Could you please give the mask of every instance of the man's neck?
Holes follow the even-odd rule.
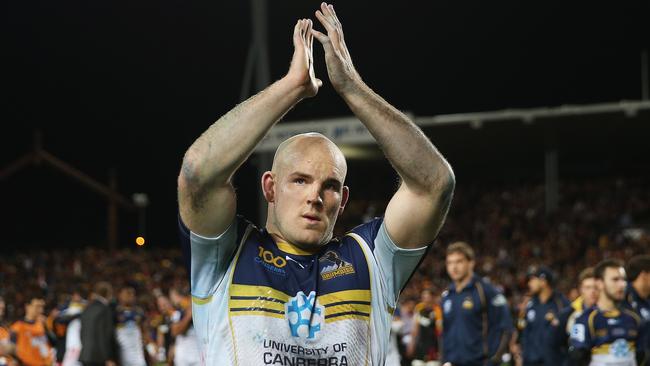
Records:
[[[301,255],[310,255],[318,253],[322,247],[309,247],[305,248],[285,240],[282,236],[274,232],[271,232],[267,227],[267,230],[280,250],[291,253]]]
[[[641,280],[641,278],[637,278],[633,283],[632,281],[632,286],[638,295],[643,299],[647,300],[650,296],[650,289],[646,288],[645,289]]]
[[[471,281],[473,277],[473,272],[470,272],[468,275],[459,281],[454,281],[455,289],[456,287],[456,292],[461,292]]]
[[[617,309],[616,303],[611,299],[605,295],[601,295],[597,303],[597,307],[601,310],[604,311],[612,311]]]
[[[549,287],[547,288],[543,288],[538,295],[540,302],[545,303],[550,299],[553,293],[553,289]]]

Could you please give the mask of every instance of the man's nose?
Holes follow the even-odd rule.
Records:
[[[311,204],[323,205],[323,200],[321,194],[321,190],[315,185],[310,191],[308,198],[308,203]]]

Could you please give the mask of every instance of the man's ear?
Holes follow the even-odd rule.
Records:
[[[340,207],[338,215],[340,216],[343,212],[346,204],[347,204],[349,197],[349,187],[347,186],[343,186],[342,190],[342,194],[341,207]]]
[[[273,172],[267,171],[261,176],[261,183],[263,194],[265,198],[268,203],[273,203],[275,198],[275,178]]]

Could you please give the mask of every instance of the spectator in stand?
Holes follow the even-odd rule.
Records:
[[[440,363],[438,339],[442,325],[442,312],[439,305],[433,290],[429,289],[424,289],[421,295],[421,302],[415,306],[414,315],[414,323],[411,335],[411,340],[407,354],[413,358],[412,366],[438,366]]]
[[[400,301],[399,314],[399,319],[401,323],[401,327],[398,332],[398,349],[400,353],[402,366],[410,366],[412,361],[412,356],[409,355],[407,350],[412,341],[413,326],[415,326],[414,317],[414,310],[417,302],[411,298],[405,297]]]

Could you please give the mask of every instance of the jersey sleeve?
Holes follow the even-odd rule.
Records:
[[[227,230],[219,236],[213,238],[201,236],[190,231],[184,224],[179,215],[179,227],[181,243],[184,251],[189,259],[189,266],[191,289],[192,296],[204,299],[213,295],[224,277],[237,247],[238,233],[241,224],[244,220],[238,217],[235,218]]]
[[[377,218],[352,230],[359,235],[369,244],[381,272],[388,287],[387,292],[392,298],[388,298],[390,306],[395,307],[400,292],[412,274],[415,270],[426,252],[427,247],[412,249],[405,249],[398,247],[390,237],[387,231],[383,218]]]

